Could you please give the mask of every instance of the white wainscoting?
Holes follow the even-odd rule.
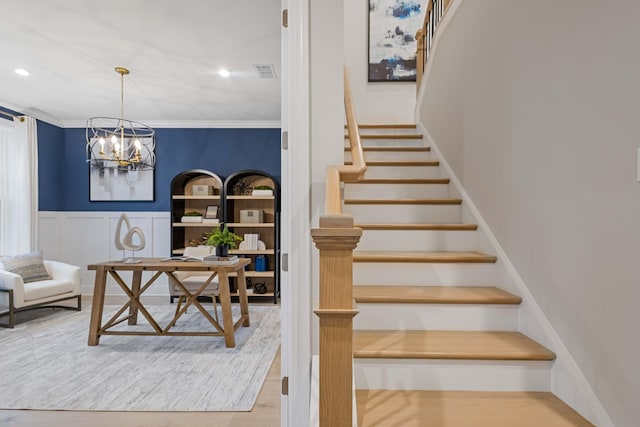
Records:
[[[116,224],[122,212],[66,212],[40,211],[39,216],[39,247],[43,252],[45,258],[61,261],[82,267],[82,295],[93,295],[95,272],[87,270],[87,265],[104,261],[123,259],[122,251],[117,251],[114,244]],[[170,212],[126,212],[132,227],[138,226],[142,229],[147,243],[143,250],[136,252],[136,256],[147,257],[166,257],[170,255]],[[166,278],[158,278],[144,295],[168,296],[168,287]],[[117,284],[109,277],[107,287],[107,295],[124,295]],[[123,279],[128,280],[131,276],[123,272]],[[148,273],[143,276],[143,281],[152,276]],[[130,258],[131,252],[127,251],[126,256]]]

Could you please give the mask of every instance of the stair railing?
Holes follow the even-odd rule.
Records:
[[[416,60],[416,87],[419,88],[421,81],[431,50],[432,43],[437,29],[437,27],[452,1],[453,0],[428,0],[427,7],[423,24],[416,34],[417,45]]]
[[[327,173],[325,207],[325,214],[320,216],[319,227],[311,230],[314,242],[319,251],[319,307],[314,312],[319,318],[319,427],[351,427],[353,422],[353,317],[359,312],[354,308],[353,295],[353,251],[357,245],[362,233],[362,229],[354,227],[353,216],[342,213],[341,188],[343,182],[353,182],[363,179],[366,167],[351,94],[347,71],[345,67],[344,80],[344,98],[352,165],[329,166]]]

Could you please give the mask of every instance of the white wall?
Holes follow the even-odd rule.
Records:
[[[340,48],[344,43],[344,35],[341,27],[333,24],[342,21],[342,0],[310,0],[310,104],[311,130],[310,134],[311,156],[310,160],[311,174],[311,212],[310,224],[312,228],[319,225],[319,216],[324,213],[326,172],[327,166],[342,164],[344,160],[344,125],[345,119],[343,83],[343,65],[335,59],[340,57]],[[319,295],[319,253],[314,246],[312,252],[312,297],[316,308]],[[318,353],[318,317],[313,314],[313,338],[314,354]]]
[[[82,295],[93,295],[95,272],[87,270],[88,265],[110,260],[123,259],[123,253],[115,249],[114,241],[116,226],[121,212],[52,212],[44,211],[39,213],[39,247],[46,259],[51,259],[70,263],[82,267]],[[144,249],[136,252],[135,256],[146,257],[165,257],[170,255],[170,212],[127,212],[132,227],[139,226],[145,235],[146,245]],[[143,295],[168,296],[167,278],[161,277]],[[107,295],[125,296],[116,283],[109,277],[106,291]],[[132,252],[127,251],[125,256],[130,257]]]
[[[416,95],[416,86],[414,82],[382,82],[368,83],[368,0],[344,0],[344,62],[349,70],[350,81],[354,100],[357,119],[359,123],[414,123],[414,111]],[[338,22],[338,14],[336,14],[334,22]]]
[[[441,37],[431,67],[419,117],[439,147],[594,390],[616,427],[636,427],[640,414],[640,371],[637,365],[640,341],[636,328],[640,321],[640,251],[636,243],[640,241],[640,183],[636,182],[640,86],[640,28],[635,20],[640,14],[640,2],[629,0],[609,2],[590,0],[484,1],[464,1]]]

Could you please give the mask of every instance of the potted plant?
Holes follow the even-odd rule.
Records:
[[[216,249],[216,255],[222,257],[228,256],[228,250],[237,248],[237,242],[242,241],[242,238],[229,230],[226,224],[221,223],[208,234],[206,244],[210,246],[214,246]]]

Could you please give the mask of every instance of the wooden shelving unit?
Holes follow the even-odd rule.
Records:
[[[205,215],[208,206],[215,206],[219,209],[217,216],[221,222],[224,217],[224,192],[223,179],[214,173],[206,170],[195,169],[182,172],[174,177],[171,184],[171,255],[181,255],[184,251],[185,246],[195,243],[201,243],[203,235],[213,229],[217,224],[199,223],[186,223],[180,221],[184,213],[196,211]],[[206,185],[212,189],[213,194],[207,195],[200,195],[194,194],[194,185]]]
[[[252,249],[240,248],[230,251],[234,254],[250,258],[252,261],[245,273],[246,277],[251,280],[253,285],[260,282],[266,284],[267,292],[263,294],[253,293],[249,296],[271,298],[277,303],[280,292],[280,279],[279,275],[280,263],[280,216],[279,185],[275,178],[264,172],[256,170],[243,170],[229,176],[224,183],[224,203],[225,221],[228,227],[235,233],[242,237],[246,234],[258,234],[260,241],[264,242],[265,249]],[[262,221],[253,223],[242,222],[240,210],[262,211]],[[253,187],[265,185],[271,187],[274,195],[266,196],[255,196],[251,194]],[[256,271],[256,259],[259,255],[266,258],[266,271]]]

